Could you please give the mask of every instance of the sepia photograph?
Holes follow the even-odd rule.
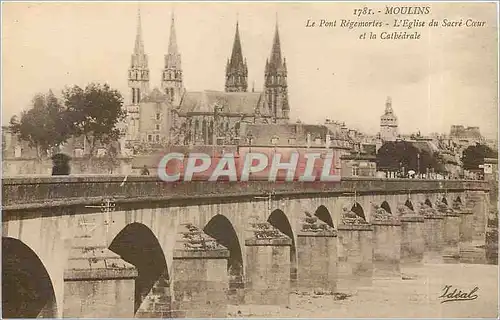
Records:
[[[381,318],[499,318],[499,297],[498,240],[499,5],[496,1],[361,2],[357,1],[23,1],[1,1],[2,194],[1,318]]]

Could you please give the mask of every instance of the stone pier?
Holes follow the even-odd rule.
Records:
[[[459,225],[460,238],[459,236],[460,247],[468,246],[472,244],[474,231],[473,220],[473,213],[472,209],[468,206],[464,207],[459,210],[460,218],[460,227]]]
[[[131,318],[135,316],[134,304],[136,268],[123,260],[116,254],[105,247],[72,247],[67,267],[64,273],[64,302],[63,317],[68,318]]]
[[[373,234],[373,226],[367,223],[363,224],[355,223],[357,224],[340,224],[338,227],[338,247],[337,251],[338,257],[337,271],[338,269],[337,280],[337,291],[347,290],[351,290],[356,287],[361,287],[371,286],[373,275],[373,252],[372,248]]]
[[[301,220],[299,230],[297,234],[298,271],[297,288],[300,291],[307,291],[314,290],[320,292],[335,292],[337,280],[337,232],[330,226],[309,213],[305,213],[305,215]]]
[[[154,284],[150,290],[141,294],[140,298],[141,303],[138,310],[136,311],[135,318],[166,318],[171,316],[171,302],[170,281],[163,274]],[[136,286],[138,285],[137,278],[136,280]],[[141,273],[139,270],[139,277]]]
[[[292,240],[275,228],[268,222],[259,222],[253,219],[247,229],[245,242],[247,258],[245,292],[245,303],[257,305],[272,305],[289,306],[290,302],[290,271],[291,267],[290,254],[290,248],[292,244]]]
[[[384,209],[377,206],[375,212],[372,223],[374,229],[373,236],[373,276],[377,278],[391,278],[393,277],[400,278],[401,276],[400,262],[401,258],[401,240],[402,238],[401,223],[398,218],[395,217]]]
[[[174,251],[172,284],[173,290],[173,296],[171,317],[180,317],[193,318],[223,318],[227,317],[227,292],[229,284],[227,271],[228,265],[229,251],[199,229],[191,224],[185,224],[180,226]]]
[[[424,214],[424,242],[425,246],[424,259],[424,263],[444,263],[443,255],[444,241],[443,237],[444,223],[444,216],[438,213],[435,209],[430,207],[426,207],[425,210],[422,210]]]
[[[468,200],[473,200],[470,202],[473,215],[472,221],[473,229],[473,242],[480,244],[485,244],[485,239],[487,220],[488,211],[487,204],[487,194],[483,192],[470,192],[468,195]]]
[[[459,241],[460,235],[460,214],[452,209],[448,209],[444,217],[444,228],[443,239],[444,241],[443,256],[448,263],[459,263],[460,253]]]
[[[486,263],[486,259],[485,250],[478,248],[484,241],[479,239],[475,236],[476,232],[474,223],[476,219],[473,210],[476,207],[475,200],[469,199],[459,212],[460,212],[460,222],[459,231],[460,235],[459,239],[460,259],[460,263]]]
[[[424,217],[404,205],[401,208],[401,214],[399,218],[401,222],[401,265],[409,265],[413,266],[417,265],[421,265],[424,257],[425,246],[424,237]]]

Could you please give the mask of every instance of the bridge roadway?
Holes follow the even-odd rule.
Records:
[[[192,201],[203,202],[212,199],[241,199],[264,195],[274,191],[277,197],[290,197],[299,198],[314,195],[333,196],[352,195],[355,190],[358,195],[428,193],[462,192],[466,190],[486,191],[490,189],[484,181],[472,180],[425,180],[409,179],[343,178],[341,182],[277,182],[273,183],[266,181],[236,182],[214,182],[201,181],[168,183],[161,181],[155,177],[144,176],[118,176],[95,175],[89,176],[47,177],[4,178],[2,182],[2,208],[6,211],[35,208],[98,204],[105,198],[113,198],[116,203],[136,202],[187,201],[190,205]]]
[[[426,242],[426,250],[435,250],[428,242],[438,242],[452,229],[456,242],[484,239],[489,202],[487,182],[481,181],[347,178],[338,183],[272,183],[265,181],[207,183],[203,181],[166,183],[154,177],[136,176],[67,176],[7,178],[2,180],[2,218],[3,286],[4,291],[3,308],[5,317],[112,317],[225,316],[227,303],[266,304],[287,305],[290,287],[320,287],[325,290],[336,290],[346,270],[356,275],[357,269],[370,270],[377,259],[390,256],[391,264],[399,265],[404,247],[413,241],[423,247],[423,232],[415,223],[417,232],[410,232],[399,220],[398,213],[402,204],[416,213],[423,202],[435,208],[444,203],[448,208],[458,203],[471,212],[452,221],[460,221],[451,228],[431,224],[432,219],[424,219],[430,239],[439,239]],[[343,226],[342,212],[350,211],[366,221],[367,225]],[[373,219],[380,205],[395,221],[379,223]]]

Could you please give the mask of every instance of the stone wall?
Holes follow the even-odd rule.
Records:
[[[71,174],[120,174],[124,175],[132,173],[132,158],[117,158],[112,160],[108,158],[72,158],[70,162]],[[32,158],[13,158],[11,159],[3,159],[2,165],[3,163],[2,172],[3,176],[38,175],[51,175],[52,171],[52,161],[49,159],[39,160]]]

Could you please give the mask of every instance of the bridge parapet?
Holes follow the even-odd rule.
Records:
[[[442,192],[461,192],[466,190],[489,191],[490,187],[486,181],[456,180],[379,179],[375,178],[345,178],[340,182],[277,182],[271,183],[263,180],[244,182],[230,182],[224,181],[216,182],[200,181],[167,183],[160,180],[156,177],[130,176],[102,176],[23,177],[2,179],[2,210],[10,210],[78,205],[96,204],[107,198],[113,198],[115,202],[170,201],[204,201],[221,198],[249,198],[274,191],[277,197],[301,197],[313,195],[334,195],[351,194],[355,190],[359,195],[368,194],[396,194]]]

